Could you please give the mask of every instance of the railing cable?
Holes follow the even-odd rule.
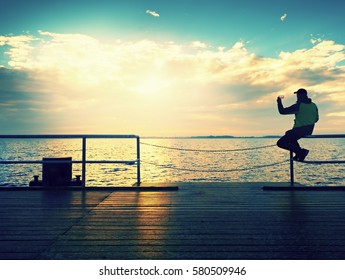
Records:
[[[277,145],[276,144],[263,146],[246,148],[234,149],[215,150],[201,149],[190,149],[175,147],[171,147],[153,144],[142,142],[140,142],[140,144],[154,147],[159,148],[174,150],[184,151],[193,152],[202,152],[215,153],[230,152],[234,152],[251,150],[255,150],[273,147]]]
[[[345,160],[336,160],[332,161],[302,161],[304,162],[296,161],[298,162],[308,164],[313,164],[317,165],[324,164],[344,164],[345,162]]]

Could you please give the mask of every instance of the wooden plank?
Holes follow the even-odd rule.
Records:
[[[263,183],[180,183],[178,192],[94,192],[70,191],[66,193],[60,193],[53,191],[17,192],[0,192],[0,222],[3,226],[0,232],[0,259],[345,259],[345,237],[343,233],[345,229],[345,192],[266,192],[262,190]]]
[[[27,241],[29,240],[9,240],[3,241],[5,240],[0,240],[0,254],[5,253],[12,253],[16,252],[27,253],[38,253],[45,249],[45,248],[51,244],[51,240],[30,240],[30,242]]]

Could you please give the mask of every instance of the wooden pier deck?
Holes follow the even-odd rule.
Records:
[[[23,191],[0,190],[0,259],[170,259],[345,259],[345,191],[262,191],[263,183],[178,183],[179,191],[128,192],[112,190],[90,191],[59,191],[55,190]]]

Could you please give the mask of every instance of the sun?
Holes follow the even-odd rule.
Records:
[[[170,90],[172,85],[172,82],[170,78],[160,73],[148,73],[139,78],[136,86],[135,87],[135,91],[139,93],[139,94],[148,95],[146,96],[162,94],[165,92]]]

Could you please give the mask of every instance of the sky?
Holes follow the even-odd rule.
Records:
[[[345,19],[343,14],[345,2],[334,0],[323,1],[233,0],[100,0],[96,1],[78,0],[42,1],[18,0],[0,1],[0,122],[1,134],[99,134],[136,134],[142,136],[175,136],[220,135],[249,136],[280,135],[292,127],[294,115],[282,116],[278,114],[276,102],[277,95],[284,95],[283,105],[288,106],[297,101],[293,92],[300,88],[305,88],[319,109],[320,119],[315,129],[314,134],[344,133],[345,121]]]

